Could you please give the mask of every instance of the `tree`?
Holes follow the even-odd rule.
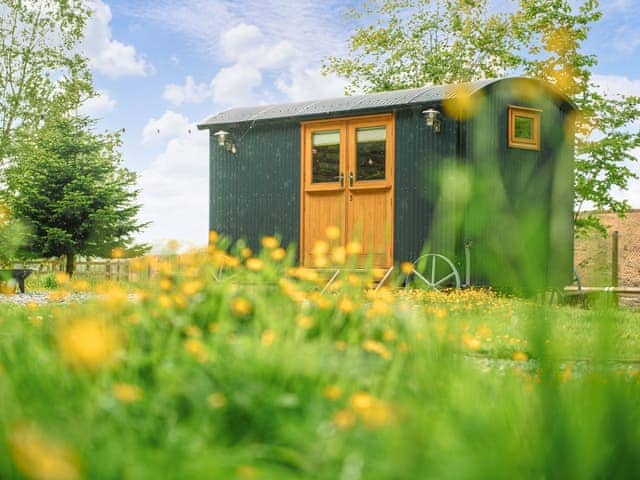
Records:
[[[518,57],[514,55],[515,41],[511,33],[509,16],[502,14],[488,14],[487,0],[447,0],[441,1],[419,0],[369,0],[362,4],[362,10],[351,9],[348,13],[354,20],[363,21],[371,19],[375,23],[359,27],[350,38],[349,55],[343,58],[333,56],[328,58],[324,66],[326,72],[334,72],[349,79],[352,83],[346,88],[349,94],[357,90],[376,91],[416,87],[433,84],[444,84],[497,76],[518,65]]]
[[[576,8],[568,0],[520,0],[516,11],[490,14],[487,0],[366,0],[360,11],[350,10],[351,17],[366,24],[358,27],[350,38],[348,54],[344,58],[328,57],[323,71],[336,73],[350,79],[347,94],[357,90],[376,91],[470,81],[507,74],[520,73],[547,81],[564,93],[577,105],[581,113],[576,119],[576,173],[575,178],[576,228],[593,227],[605,231],[595,216],[580,216],[580,211],[585,203],[622,214],[630,207],[626,201],[616,201],[612,194],[614,188],[625,189],[634,174],[628,167],[628,162],[637,161],[632,152],[640,143],[640,133],[633,123],[640,118],[640,97],[609,98],[601,94],[592,79],[592,68],[598,63],[596,58],[582,52],[581,47],[593,23],[600,19],[601,14],[597,0],[586,0]]]
[[[131,235],[147,226],[136,219],[140,206],[135,202],[139,191],[135,188],[136,174],[122,167],[120,155],[117,149],[120,145],[120,133],[94,134],[91,129],[95,122],[85,117],[58,114],[46,119],[43,126],[32,134],[18,133],[9,164],[5,171],[8,189],[5,193],[6,201],[14,216],[24,222],[29,227],[21,253],[26,256],[66,256],[66,272],[73,275],[75,255],[107,256],[116,248],[125,249],[132,241]]]
[[[81,101],[95,95],[86,58],[76,53],[90,10],[87,2],[83,0],[0,0],[0,161],[4,161],[17,128],[35,128],[43,116],[47,115],[50,105],[66,103],[66,109],[79,105]]]

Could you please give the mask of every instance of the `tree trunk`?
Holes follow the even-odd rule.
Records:
[[[70,278],[71,278],[74,272],[75,266],[75,257],[74,252],[67,252],[66,257],[66,272]]]

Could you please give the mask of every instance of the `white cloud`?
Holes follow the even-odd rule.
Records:
[[[615,189],[613,193],[614,197],[619,200],[626,199],[633,208],[640,208],[640,178],[629,180],[628,188],[624,191]],[[633,155],[639,160],[627,165],[633,173],[640,177],[640,148],[638,148],[633,151]]]
[[[208,227],[208,135],[204,132],[196,130],[195,125],[182,116],[191,132],[186,128],[175,133],[169,140],[164,151],[153,160],[149,167],[141,173],[139,183],[141,190],[140,200],[143,206],[140,215],[141,220],[153,222],[141,235],[139,241],[155,243],[160,239],[175,239],[181,242],[194,243],[206,246]],[[171,111],[162,116],[173,117]]]
[[[257,26],[242,23],[237,26],[223,32],[220,37],[220,43],[223,55],[229,60],[236,60],[241,57],[249,50],[255,48],[255,46],[264,42],[264,36]]]
[[[264,73],[272,72],[283,69],[295,62],[302,55],[289,42],[285,41],[272,43],[268,41],[257,26],[242,23],[232,28],[224,31],[220,36],[220,47],[226,59],[232,62],[231,66],[221,68],[211,81],[211,86],[215,102],[224,106],[242,106],[260,103],[265,103],[265,99],[256,97],[256,89],[262,85]]]
[[[640,79],[631,79],[627,76],[615,75],[594,75],[593,80],[599,87],[599,91],[603,94],[610,97],[622,95],[629,96],[640,96]],[[614,190],[614,195],[618,200],[626,199],[635,208],[640,208],[640,179],[634,179],[629,181],[628,187],[626,191]],[[639,160],[626,164],[636,175],[640,176],[640,148],[633,150],[632,155]],[[636,122],[631,128],[636,130],[640,129],[640,123]]]
[[[627,96],[631,95],[640,96],[640,79],[630,79],[629,77],[620,75],[593,75],[593,80],[595,84],[599,86],[599,91],[606,95],[625,95]]]
[[[97,117],[113,110],[117,103],[114,99],[110,97],[109,93],[105,91],[98,91],[96,96],[84,102],[80,108],[80,113],[92,117]]]
[[[205,51],[213,56],[226,56],[226,51],[220,46],[219,37],[211,34],[242,24],[252,24],[259,30],[259,34],[249,28],[239,37],[244,38],[250,34],[257,36],[262,35],[267,39],[277,39],[303,49],[310,65],[317,65],[322,58],[329,54],[339,55],[345,48],[344,40],[351,30],[350,21],[343,15],[350,5],[342,0],[268,0],[246,0],[235,2],[224,0],[138,0],[130,9],[131,14],[147,21],[157,22],[167,28],[185,35],[190,39],[195,47]]]
[[[114,78],[127,75],[144,76],[151,70],[151,66],[145,59],[140,57],[133,46],[124,44],[112,38],[110,24],[112,17],[110,7],[101,0],[91,0],[90,5],[93,11],[85,30],[85,36],[82,46],[83,52],[89,59],[90,67],[97,72]]]
[[[230,67],[222,68],[212,80],[211,85],[213,92],[213,97],[217,104],[228,106],[248,106],[259,102],[254,96],[254,89],[262,84],[262,75],[260,71],[254,67],[240,63]]]
[[[338,97],[344,95],[344,89],[347,84],[346,80],[335,75],[323,76],[320,69],[306,68],[301,68],[293,66],[288,73],[281,75],[276,82],[276,87],[288,97],[292,101],[300,101],[325,98]]]
[[[166,85],[163,93],[163,97],[175,106],[179,106],[185,103],[199,103],[211,96],[211,91],[208,85],[204,83],[195,83],[195,82],[192,76],[186,76],[184,85],[172,84]]]
[[[220,46],[227,60],[232,61],[233,65],[221,68],[211,82],[214,101],[223,106],[242,106],[266,103],[271,95],[265,93],[263,82],[265,76],[276,75],[275,89],[285,95],[287,100],[295,101],[336,96],[342,96],[346,81],[334,76],[323,77],[319,69],[308,67],[308,61],[304,53],[292,45],[289,41],[271,42],[265,37],[257,26],[243,23],[223,32],[220,37]]]
[[[181,114],[168,110],[159,119],[151,118],[147,123],[143,129],[142,136],[142,142],[145,144],[157,142],[160,140],[165,140],[187,134],[190,129],[193,133],[193,127],[190,126],[188,118]]]

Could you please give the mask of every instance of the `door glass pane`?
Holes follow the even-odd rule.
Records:
[[[339,181],[340,167],[340,131],[332,131],[316,132],[312,133],[312,183],[320,183],[335,182]]]
[[[384,126],[375,127],[361,128],[356,130],[356,160],[357,164],[356,173],[356,180],[360,181],[367,180],[380,180],[385,178],[386,131]]]

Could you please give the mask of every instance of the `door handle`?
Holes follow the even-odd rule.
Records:
[[[352,172],[350,172],[349,175],[349,186],[353,186],[354,180],[354,176]]]
[[[338,178],[341,187],[344,187],[344,174],[342,173],[340,173],[337,178]]]

